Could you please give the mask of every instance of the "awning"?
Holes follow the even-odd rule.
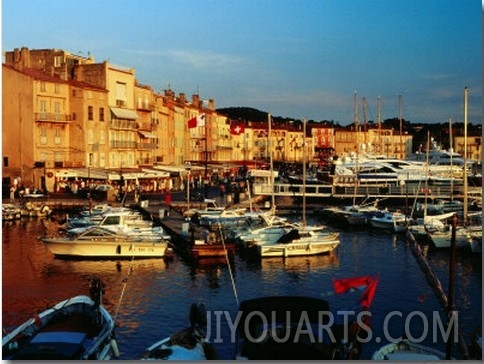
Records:
[[[157,138],[156,135],[150,132],[146,131],[137,131],[145,138],[151,138],[155,139]]]
[[[110,107],[111,110],[117,119],[125,119],[134,120],[138,118],[138,115],[135,110],[115,107]]]

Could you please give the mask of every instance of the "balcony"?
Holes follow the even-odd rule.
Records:
[[[153,159],[151,158],[142,158],[139,160],[137,160],[137,164],[140,165],[150,166],[153,165]]]
[[[137,124],[135,121],[131,120],[115,119],[116,120],[111,120],[110,125],[111,129],[130,130],[136,130],[137,128]]]
[[[111,148],[122,149],[135,149],[137,145],[137,143],[133,141],[123,141],[113,140],[110,142],[110,146]]]
[[[137,143],[137,149],[150,150],[156,150],[158,145],[153,143]]]
[[[71,116],[66,114],[54,113],[40,112],[42,113],[34,113],[34,117],[37,122],[39,122],[60,123],[61,124],[66,123],[72,120]]]
[[[155,110],[154,103],[148,102],[150,103],[147,103],[142,102],[137,104],[137,110],[150,112],[151,111]]]

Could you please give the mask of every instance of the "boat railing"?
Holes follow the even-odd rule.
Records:
[[[269,184],[255,184],[253,194],[256,195],[269,196],[273,194],[275,196],[283,196],[302,197],[304,193],[308,197],[366,197],[377,198],[381,197],[410,198],[417,196],[424,199],[426,193],[428,198],[436,199],[434,198],[449,199],[451,195],[455,200],[463,199],[464,195],[463,186],[435,185],[429,187],[425,189],[421,186],[417,184],[404,184],[400,185],[380,184],[364,184],[354,185],[308,184],[304,185],[300,184],[276,183],[272,186]],[[482,196],[482,188],[476,187],[470,187],[467,192],[467,196],[471,198],[474,196]]]

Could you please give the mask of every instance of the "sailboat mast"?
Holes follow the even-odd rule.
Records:
[[[270,175],[271,197],[271,209],[273,214],[275,214],[275,203],[274,184],[274,177],[273,158],[273,154],[271,142],[272,132],[271,130],[272,118],[270,113],[268,113],[268,146],[270,165]]]
[[[307,119],[303,118],[303,148],[302,152],[303,168],[303,224],[304,228],[307,224],[306,219],[306,120]]]
[[[381,154],[382,154],[383,150],[382,145],[381,126],[381,100],[379,96],[377,99],[377,112],[378,134],[378,143],[379,149],[378,153]]]
[[[356,147],[356,164],[355,173],[354,188],[353,205],[357,204],[356,203],[356,197],[358,180],[359,160],[359,135],[358,114],[358,108],[357,95],[355,90],[354,97],[354,102],[355,112],[354,116],[356,141],[355,145]]]
[[[402,97],[403,96],[399,95],[399,125],[400,131],[399,129],[400,135],[400,159],[404,159],[403,141],[403,137],[402,132],[403,134],[402,117]]]
[[[366,148],[367,142],[367,125],[366,108],[366,99],[364,96],[362,100],[363,104],[362,106],[363,108],[363,119],[364,125],[363,129],[364,141],[365,148]]]
[[[449,118],[449,140],[450,160],[450,174],[449,172],[450,178],[450,200],[453,201],[453,179],[454,175],[453,170],[453,142],[452,137],[453,139],[452,132],[452,120],[453,119]]]
[[[424,219],[427,215],[427,208],[428,194],[429,170],[429,159],[430,139],[430,131],[427,131],[427,137],[426,156],[426,164],[425,189],[424,208]]]
[[[468,90],[467,85],[464,90],[464,156],[464,170],[463,172],[464,194],[464,224],[468,223],[467,222],[468,212],[468,199],[467,195],[468,191],[467,192],[468,187],[467,174],[467,135],[468,113]]]

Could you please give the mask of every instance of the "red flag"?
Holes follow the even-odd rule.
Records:
[[[361,276],[363,277],[347,278],[343,279],[333,280],[334,290],[336,294],[345,293],[352,289],[365,289],[361,296],[358,302],[363,308],[369,308],[371,304],[376,291],[376,288],[379,280],[378,276],[374,278],[371,276]]]
[[[239,135],[244,133],[245,129],[245,125],[243,122],[233,121],[231,123],[230,133],[233,135]]]
[[[362,276],[364,277],[347,278],[335,280],[333,280],[334,290],[336,294],[344,293],[352,289],[358,288],[367,287],[370,282],[372,278],[371,276]]]
[[[187,123],[188,124],[188,128],[195,128],[197,125],[197,119],[198,118],[194,117],[190,119],[189,119]]]
[[[377,275],[370,283],[360,299],[360,303],[363,308],[369,308],[371,305],[373,298],[375,294],[377,285],[378,283],[379,278]]]
[[[203,112],[203,114],[197,115],[197,116],[192,118],[187,121],[188,128],[194,128],[198,126],[205,126],[205,120],[206,116]]]

